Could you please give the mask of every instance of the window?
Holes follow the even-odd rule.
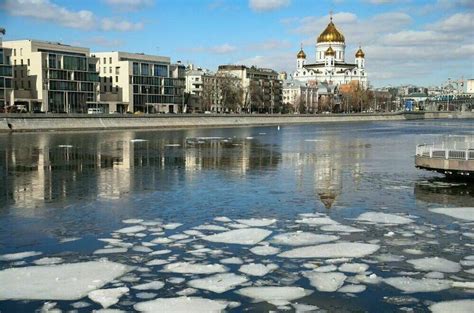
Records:
[[[168,71],[168,67],[165,65],[161,65],[155,64],[154,67],[154,72],[153,74],[154,76],[167,77]]]
[[[141,75],[144,76],[148,76],[149,74],[149,64],[143,63],[141,65]]]
[[[112,61],[112,57],[109,57],[109,62],[111,65]]]
[[[28,89],[31,89],[31,81],[28,81]]]
[[[112,74],[112,67],[109,67],[109,73]]]
[[[116,67],[115,70],[115,74],[118,75],[119,75],[120,71],[120,67]]]
[[[13,49],[13,56],[16,56],[16,49]]]
[[[103,67],[103,72],[105,75],[106,71],[106,67]]]
[[[106,64],[106,57],[103,58],[103,63]]]
[[[27,59],[27,65],[30,66],[30,59]]]
[[[135,63],[134,61],[133,66],[133,75],[140,75],[139,68],[139,67],[138,63]]]
[[[14,63],[15,67],[17,64],[16,60],[17,61],[15,58]]]
[[[22,50],[24,49],[20,48],[20,56],[22,56]]]
[[[118,82],[118,76],[115,76],[115,82]]]
[[[20,62],[21,65],[25,65],[23,63],[23,59],[21,59]]]

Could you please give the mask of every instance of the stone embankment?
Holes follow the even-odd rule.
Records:
[[[334,114],[312,115],[239,115],[235,114],[197,115],[193,114],[163,115],[79,115],[49,114],[0,114],[0,132],[23,132],[46,131],[91,130],[144,129],[177,128],[212,127],[226,127],[272,125],[303,124],[331,122],[391,121],[423,119],[466,118],[474,118],[474,112],[401,112],[397,113],[375,114]]]

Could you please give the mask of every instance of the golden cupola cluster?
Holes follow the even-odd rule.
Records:
[[[325,52],[325,56],[335,56],[335,52],[332,48],[331,45]]]
[[[332,21],[332,16],[330,22],[328,25],[325,30],[321,33],[317,39],[317,43],[328,42],[339,42],[344,43],[345,39],[343,35],[338,31],[336,27]]]
[[[301,48],[297,55],[297,58],[300,59],[306,59],[306,55],[304,51],[303,52],[303,48],[301,45]]]
[[[361,57],[361,58],[365,58],[365,54],[362,50],[360,46],[359,48],[355,55],[356,58]]]

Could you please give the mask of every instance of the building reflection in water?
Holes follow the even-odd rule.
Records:
[[[280,154],[273,145],[263,145],[251,139],[244,129],[234,138],[199,138],[195,130],[168,133],[136,132],[111,132],[95,134],[88,133],[80,134],[23,134],[21,140],[14,136],[3,137],[6,141],[1,150],[0,162],[1,170],[0,179],[1,185],[0,208],[7,204],[13,207],[32,208],[40,207],[49,202],[57,202],[81,199],[89,200],[98,198],[117,199],[132,191],[143,191],[168,190],[181,181],[191,182],[197,179],[200,171],[212,169],[224,169],[234,175],[244,176],[250,171],[276,167],[280,161]]]
[[[294,150],[303,151],[296,153],[290,152],[284,153],[282,159],[286,162],[293,163],[296,169],[297,185],[303,189],[305,184],[312,184],[314,187],[314,196],[328,209],[334,206],[338,198],[343,193],[343,187],[344,175],[349,175],[352,183],[356,185],[360,182],[363,169],[363,162],[370,147],[359,139],[349,143],[339,136],[328,133],[329,134],[318,134],[317,139],[313,139],[301,140],[298,147]]]
[[[434,178],[427,181],[419,181],[415,183],[414,194],[417,201],[423,201],[423,202],[436,204],[442,206],[464,206],[468,203],[474,203],[474,185],[466,182],[458,181],[454,182],[443,177],[439,178]]]

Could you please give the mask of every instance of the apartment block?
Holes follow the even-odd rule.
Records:
[[[279,78],[279,74],[275,71],[271,69],[253,67],[248,67],[244,65],[220,65],[218,68],[218,74],[228,74],[240,79],[243,90],[243,108],[249,112],[272,113],[274,107],[281,105],[282,99],[282,82]]]
[[[138,53],[117,52],[98,52],[93,54],[98,58],[97,68],[100,78],[100,89],[99,105],[110,112],[174,113],[178,112],[183,104],[185,83],[185,66],[180,64],[171,64],[169,57],[149,55]]]
[[[34,40],[19,40],[15,41],[4,41],[3,46],[12,49],[12,57],[14,78],[13,83],[15,105],[23,105],[31,112],[38,111],[56,113],[86,113],[88,108],[96,106],[99,87],[99,77],[96,69],[98,60],[90,55],[89,48],[76,47],[59,43]]]
[[[12,86],[13,72],[13,68],[11,64],[11,56],[12,50],[8,48],[2,47],[2,43],[0,40],[0,112],[4,112],[13,103],[12,96]]]

